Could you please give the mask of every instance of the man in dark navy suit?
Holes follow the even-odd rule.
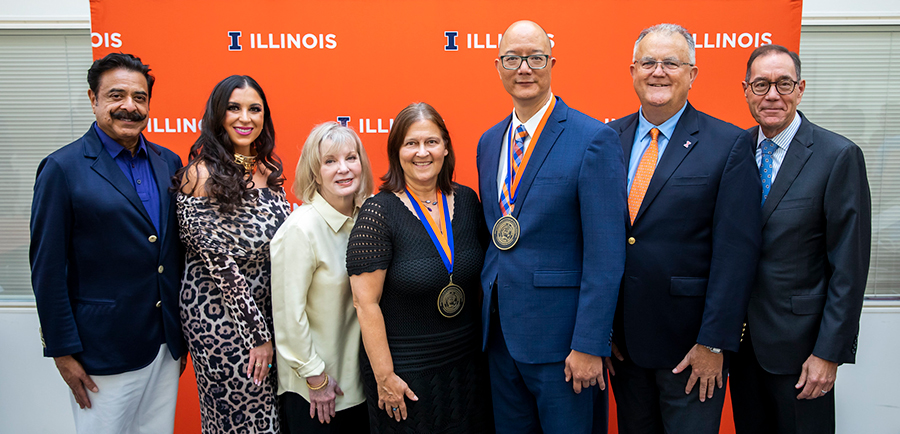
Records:
[[[855,362],[857,337],[870,259],[871,237],[871,200],[862,150],[850,140],[816,125],[797,110],[807,83],[801,77],[799,56],[780,45],[766,45],[754,50],[749,59],[743,86],[750,111],[758,125],[748,130],[752,135],[762,182],[762,252],[747,315],[747,332],[732,365],[732,391],[735,425],[737,433],[835,433],[834,383],[839,364]]]
[[[619,134],[628,169],[628,209],[625,271],[621,284],[614,328],[614,356],[610,364],[612,389],[617,400],[619,433],[718,433],[724,398],[723,384],[727,375],[727,352],[737,352],[760,244],[759,180],[748,134],[744,130],[695,110],[686,99],[697,74],[693,37],[683,26],[662,24],[643,30],[635,43],[631,75],[641,106],[638,112],[609,123]]]
[[[610,355],[610,330],[624,263],[625,174],[623,158],[615,133],[604,124],[573,109],[551,92],[551,72],[555,63],[548,35],[533,21],[512,23],[502,38],[495,66],[513,105],[513,112],[483,134],[478,145],[479,187],[487,226],[493,228],[494,242],[487,251],[481,279],[485,293],[482,315],[484,342],[488,355],[496,431],[500,433],[606,433],[606,392],[602,357]]]
[[[179,309],[180,272],[184,263],[170,187],[172,177],[182,164],[177,154],[144,139],[141,133],[148,122],[149,103],[154,80],[149,67],[130,54],[113,53],[94,62],[88,73],[89,93],[96,121],[81,138],[44,158],[37,171],[31,218],[31,249],[32,282],[40,320],[45,357],[53,357],[59,372],[72,391],[72,405],[78,433],[173,433],[178,380],[184,365],[185,348],[180,327]]]

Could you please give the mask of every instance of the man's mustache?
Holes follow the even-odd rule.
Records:
[[[118,120],[124,120],[138,122],[143,121],[147,116],[136,111],[134,112],[130,112],[123,110],[111,112],[111,118]]]

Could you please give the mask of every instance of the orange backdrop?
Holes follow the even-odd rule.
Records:
[[[457,155],[457,182],[476,187],[475,151],[479,135],[511,112],[511,100],[503,89],[493,65],[501,33],[516,19],[535,19],[552,36],[555,65],[552,91],[573,107],[605,122],[636,111],[639,105],[628,74],[634,40],[642,28],[662,22],[680,23],[696,35],[698,75],[689,98],[698,109],[746,128],[752,124],[741,89],[747,57],[754,48],[765,43],[778,43],[796,51],[799,47],[802,1],[798,0],[710,0],[522,1],[337,0],[305,2],[270,0],[265,2],[160,0],[149,2],[91,0],[93,57],[120,51],[140,56],[157,78],[146,137],[179,153],[186,162],[187,151],[197,137],[205,103],[214,85],[229,74],[251,74],[266,91],[276,131],[277,152],[283,159],[289,187],[302,143],[314,124],[343,119],[360,134],[378,177],[387,170],[386,137],[393,117],[410,102],[427,101],[442,114],[451,133]],[[199,432],[199,413],[193,376],[183,377],[176,432]],[[730,424],[730,411],[725,411],[723,426]]]

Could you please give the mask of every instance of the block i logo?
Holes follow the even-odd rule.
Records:
[[[228,51],[242,51],[242,47],[239,42],[239,38],[241,37],[242,33],[241,31],[228,31],[227,33],[229,37],[230,41],[230,45],[228,47]]]
[[[458,51],[459,47],[456,43],[456,40],[459,34],[459,31],[444,31],[444,35],[446,39],[446,43],[444,47],[444,51]]]

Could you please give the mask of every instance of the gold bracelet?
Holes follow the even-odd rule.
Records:
[[[311,385],[307,378],[306,382],[309,389],[309,390],[313,391],[317,391],[322,389],[328,385],[329,379],[329,378],[326,372],[325,377],[325,379],[320,385],[316,386]]]

